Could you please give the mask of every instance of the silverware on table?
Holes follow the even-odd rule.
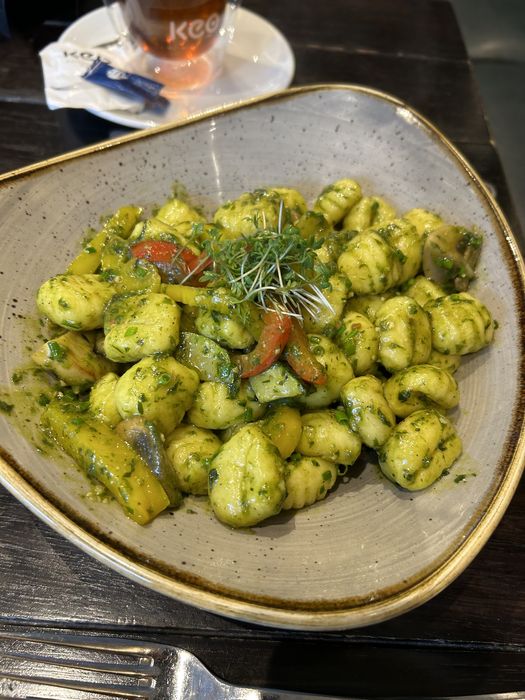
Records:
[[[215,677],[193,654],[174,646],[94,635],[42,632],[0,632],[0,698],[24,697],[28,700],[39,698],[86,698],[86,692],[94,693],[96,697],[142,698],[148,700],[338,700],[333,697],[273,690],[265,690],[231,685]],[[505,693],[458,697],[454,700],[525,700],[525,692]],[[441,697],[427,700],[453,700]]]

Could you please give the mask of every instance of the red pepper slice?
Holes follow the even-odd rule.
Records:
[[[167,263],[172,261],[173,257],[179,252],[180,248],[178,245],[166,241],[148,240],[139,241],[131,246],[131,251],[134,257],[145,259],[151,262],[163,262]]]
[[[290,366],[300,378],[309,383],[316,385],[324,385],[327,380],[326,370],[316,358],[310,349],[307,336],[301,324],[297,319],[293,318],[291,330],[289,339],[283,354],[284,358]]]
[[[278,358],[287,344],[290,334],[292,323],[290,316],[273,311],[266,311],[263,317],[263,327],[258,341],[256,346],[249,354],[236,356],[239,364],[242,378],[246,378],[258,375],[270,367]]]
[[[211,259],[205,255],[198,255],[186,247],[167,241],[147,239],[134,244],[130,247],[133,257],[144,259],[156,265],[164,281],[171,283],[180,283],[185,279],[193,285],[199,286],[198,275],[211,265]]]

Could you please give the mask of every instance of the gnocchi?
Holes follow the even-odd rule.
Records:
[[[252,527],[284,510],[298,510],[323,500],[359,459],[363,446],[376,451],[382,473],[400,488],[415,491],[431,486],[462,454],[461,440],[447,413],[460,404],[459,386],[454,376],[463,356],[480,350],[492,343],[497,325],[487,307],[467,290],[482,240],[480,234],[446,222],[437,214],[419,206],[400,215],[384,197],[363,192],[360,183],[344,176],[325,187],[310,205],[299,191],[281,184],[243,193],[207,215],[182,196],[171,197],[147,218],[141,206],[120,207],[63,273],[43,282],[36,296],[38,311],[51,322],[52,333],[32,355],[33,363],[56,377],[56,394],[43,411],[42,424],[59,445],[110,492],[129,517],[142,524],[180,503],[183,494],[208,498],[214,515],[228,527]],[[435,246],[460,261],[453,249],[458,240],[475,248],[466,277],[455,267],[452,281],[431,271],[439,266]]]

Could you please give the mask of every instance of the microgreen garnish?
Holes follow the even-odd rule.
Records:
[[[301,317],[301,309],[314,314],[322,307],[333,310],[321,289],[329,287],[330,268],[319,261],[315,251],[322,244],[322,240],[312,238],[303,238],[298,228],[290,224],[283,225],[283,203],[281,202],[277,229],[262,228],[250,235],[244,235],[231,240],[220,240],[220,231],[203,242],[204,250],[213,262],[212,267],[202,273],[201,279],[215,286],[226,286],[241,302],[252,301],[266,310],[274,308],[292,316]]]

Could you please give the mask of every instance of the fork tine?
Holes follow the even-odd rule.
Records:
[[[79,634],[44,632],[16,632],[0,630],[0,639],[11,640],[21,640],[54,644],[59,646],[106,651],[135,654],[145,654],[162,651],[166,649],[165,645],[152,642],[142,642],[138,643],[132,640],[125,640],[114,637],[89,634]]]
[[[112,697],[121,698],[135,698],[145,700],[154,700],[156,692],[154,688],[140,688],[137,686],[127,686],[108,684],[93,683],[68,679],[53,678],[44,676],[27,676],[9,672],[4,674],[3,670],[1,678],[8,680],[21,681],[37,686],[53,687],[95,693]]]
[[[153,699],[156,693],[156,683],[160,670],[155,657],[160,658],[166,647],[158,644],[139,644],[132,641],[109,637],[96,637],[80,634],[75,635],[43,632],[0,632],[0,680],[21,681],[43,688],[55,687],[119,697]],[[71,655],[72,651],[77,653],[75,658]]]
[[[159,675],[159,670],[150,663],[142,663],[140,662],[124,666],[120,663],[92,661],[79,659],[65,659],[54,656],[48,656],[35,653],[19,651],[0,652],[0,659],[16,659],[38,663],[64,667],[97,672],[114,673],[127,676],[137,676],[142,678],[146,676],[154,678]]]

